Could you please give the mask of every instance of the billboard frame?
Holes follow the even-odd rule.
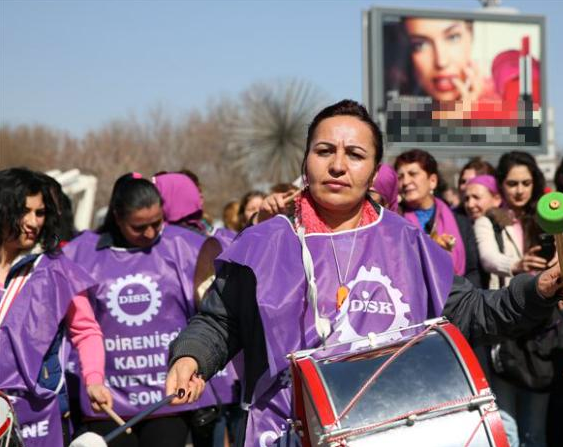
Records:
[[[412,9],[393,7],[381,7],[377,6],[362,12],[362,67],[363,101],[372,117],[386,134],[385,80],[383,29],[384,17],[390,15],[442,19],[453,19],[540,25],[540,46],[541,62],[540,83],[541,107],[541,145],[518,145],[508,146],[489,145],[478,146],[469,144],[463,145],[454,145],[447,143],[409,142],[401,143],[386,141],[386,155],[393,156],[415,147],[445,156],[464,157],[489,155],[496,158],[505,152],[516,149],[529,152],[534,155],[543,155],[548,153],[548,133],[547,112],[549,106],[547,92],[546,16],[522,14],[514,10],[486,8],[474,11],[431,9]],[[379,83],[373,80],[380,78]]]

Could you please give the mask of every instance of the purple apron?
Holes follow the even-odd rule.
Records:
[[[223,250],[227,249],[231,244],[237,235],[235,231],[225,228],[216,228],[213,233],[212,236],[218,240],[222,246]]]
[[[0,364],[0,386],[12,399],[27,446],[37,446],[54,447],[63,446],[61,418],[56,392],[40,387],[37,383],[44,357],[55,337],[73,297],[91,287],[94,281],[81,269],[64,256],[54,256],[42,255],[33,269],[29,278],[17,295],[0,327],[0,342],[2,357]],[[59,357],[63,368],[66,359]]]
[[[164,386],[167,372],[168,350],[169,345],[196,312],[193,296],[193,281],[197,257],[205,238],[191,231],[172,225],[165,227],[158,241],[148,250],[109,248],[96,250],[99,235],[87,231],[65,247],[65,253],[78,264],[88,270],[100,284],[91,296],[95,314],[104,334],[106,357],[106,383],[111,389],[114,400],[114,410],[124,418],[129,418],[164,397]],[[201,399],[193,404],[181,406],[166,406],[157,411],[156,415],[174,414],[216,404],[216,397],[208,386]],[[92,418],[107,418],[91,409],[85,396],[85,388],[81,385],[81,403],[84,414]],[[217,394],[227,400],[230,390],[222,390],[215,387]]]
[[[384,210],[376,222],[356,230],[332,233],[333,251],[330,234],[307,234],[305,240],[313,260],[318,292],[318,308],[321,316],[331,320],[332,330],[326,342],[343,342],[366,335],[370,332],[379,333],[412,325],[441,314],[453,280],[453,269],[450,256],[416,227],[394,213]],[[256,276],[257,284],[256,296],[266,341],[269,369],[258,381],[249,410],[245,445],[267,446],[291,444],[286,420],[291,417],[291,382],[286,354],[300,350],[318,346],[321,342],[315,328],[313,312],[306,300],[307,285],[301,254],[301,245],[291,223],[284,217],[279,216],[246,230],[218,260],[218,269],[221,262],[233,262],[250,267]],[[351,292],[340,310],[336,309],[336,295],[339,284],[335,256],[341,267],[350,261],[349,273],[345,282]],[[401,332],[386,335],[388,342],[402,337]]]
[[[9,396],[18,417],[19,427],[25,443],[25,447],[61,447],[64,445],[62,431],[61,416],[58,399],[55,395],[48,399],[40,399],[28,393],[23,393],[18,396],[13,395]]]

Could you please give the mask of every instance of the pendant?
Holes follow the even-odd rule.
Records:
[[[344,302],[347,298],[349,293],[349,291],[348,287],[344,285],[340,285],[337,291],[336,302],[336,306],[339,311],[341,307]]]

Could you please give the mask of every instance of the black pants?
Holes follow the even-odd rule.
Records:
[[[132,427],[133,432],[129,435],[124,433],[110,442],[110,447],[156,447],[160,446],[173,447],[185,447],[187,441],[188,433],[191,432],[194,447],[212,447],[214,422],[201,427],[192,427],[190,424],[190,417],[191,413],[188,412],[181,415],[157,417],[144,420]],[[90,421],[85,423],[83,431],[91,431],[103,436],[114,430],[117,426],[116,423],[110,420],[102,421]]]

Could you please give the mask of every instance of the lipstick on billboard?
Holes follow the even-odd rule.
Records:
[[[524,36],[522,39],[519,63],[519,85],[520,97],[525,100],[530,100],[532,97],[532,58],[530,54],[530,40],[529,36]]]

